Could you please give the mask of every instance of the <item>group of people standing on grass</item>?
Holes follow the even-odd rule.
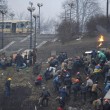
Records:
[[[34,65],[36,63],[37,55],[37,51],[38,50],[34,49],[31,51],[30,49],[29,53],[26,53],[23,57],[22,53],[11,54],[13,55],[6,57],[8,56],[4,53],[3,52],[0,56],[0,68],[2,69],[6,69],[6,67],[10,67],[11,66],[16,65],[16,70],[19,71],[19,69],[20,69]]]
[[[7,68],[5,67],[9,67],[12,66],[12,57],[11,56],[7,57],[5,53],[1,53],[3,54],[0,54],[0,69],[4,69],[3,70]]]
[[[110,102],[107,98],[105,101],[101,101],[103,100],[105,95],[110,89],[110,53],[109,53],[105,51],[99,51],[93,50],[89,56],[86,54],[85,53],[81,56],[77,56],[73,58],[68,58],[66,53],[59,54],[58,56],[50,57],[48,60],[48,66],[46,70],[43,75],[37,76],[41,77],[43,77],[36,81],[40,82],[38,84],[42,85],[43,80],[47,81],[50,80],[51,80],[53,84],[53,89],[54,91],[57,95],[56,101],[58,102],[59,106],[57,110],[64,110],[65,107],[69,100],[70,101],[72,99],[72,101],[80,101],[85,104],[89,102],[92,103],[95,110],[109,110],[110,108]],[[41,106],[45,105],[43,104],[44,100],[46,100],[46,105],[48,105],[48,101],[50,96],[52,95],[47,89],[45,86],[45,91],[48,91],[49,94],[46,98],[45,95],[42,95],[40,99],[42,99],[41,102]],[[97,100],[100,100],[101,103],[99,104],[98,105]]]

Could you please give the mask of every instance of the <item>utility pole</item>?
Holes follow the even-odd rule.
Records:
[[[1,46],[3,50],[4,44],[4,16],[7,12],[7,10],[0,10],[0,11],[2,15],[2,45]]]
[[[39,35],[41,31],[40,20],[40,8],[44,5],[42,3],[38,3],[37,5],[39,8]]]
[[[38,16],[34,15],[33,16],[35,20],[35,32],[34,43],[34,48],[36,48],[36,21],[37,17]]]
[[[30,13],[30,21],[31,25],[30,30],[30,49],[32,49],[32,28],[33,30],[32,23],[32,13],[35,9],[35,7],[33,7],[33,3],[31,2],[29,2],[29,5],[31,5],[27,8]]]
[[[109,31],[109,14],[108,16],[109,10],[108,12],[109,8],[109,0],[107,0],[106,12],[107,20],[107,31]]]

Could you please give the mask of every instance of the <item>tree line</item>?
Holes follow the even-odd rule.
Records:
[[[73,0],[75,1],[69,0],[71,1],[67,0],[66,0],[63,5],[63,11],[60,16],[61,20],[60,24],[58,25],[57,30],[59,38],[62,42],[63,43],[67,42],[65,41],[70,41],[77,38],[85,36],[94,37],[98,34],[98,28],[97,30],[98,26],[99,26],[105,29],[107,28],[107,18],[103,13],[101,10],[101,7],[100,9],[99,4],[97,0],[96,1],[94,0]]]

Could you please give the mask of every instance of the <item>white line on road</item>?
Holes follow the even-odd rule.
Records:
[[[0,49],[0,52],[4,51],[2,50],[4,49]]]
[[[39,48],[44,45],[47,41],[44,41],[38,45],[37,48]]]
[[[13,41],[11,42],[2,49],[0,51],[1,53],[4,49],[5,50],[10,47],[10,46],[16,42],[17,41]]]
[[[17,41],[13,41],[11,42],[6,46],[2,49],[4,50],[8,48]]]
[[[23,48],[22,48],[18,50],[16,51],[19,52],[23,50]]]
[[[28,36],[21,40],[20,42],[23,42],[30,38],[30,35],[28,35]],[[32,37],[34,34],[33,32]]]

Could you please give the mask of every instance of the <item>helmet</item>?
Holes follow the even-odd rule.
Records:
[[[8,78],[9,81],[13,80],[11,79],[13,78]]]

